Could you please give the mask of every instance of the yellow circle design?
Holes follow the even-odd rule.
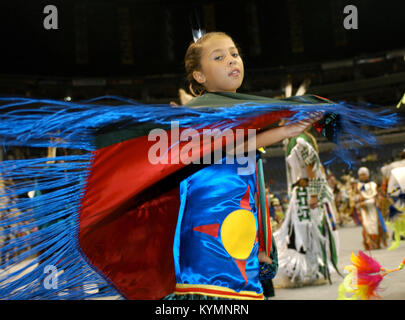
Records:
[[[221,226],[221,239],[225,249],[233,258],[243,260],[248,258],[253,248],[256,237],[256,222],[253,213],[247,210],[240,209],[232,212],[226,217]]]

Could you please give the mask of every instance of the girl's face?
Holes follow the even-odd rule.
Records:
[[[244,75],[244,67],[243,62],[233,41],[229,37],[223,36],[214,36],[203,43],[201,59],[201,70],[192,72],[194,79],[205,87],[208,92],[235,92],[241,86]]]

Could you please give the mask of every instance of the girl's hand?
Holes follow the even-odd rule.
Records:
[[[250,139],[244,143],[243,148],[244,152],[258,149],[262,147],[267,147],[278,142],[282,141],[283,139],[295,137],[296,136],[303,132],[306,128],[322,118],[323,112],[314,112],[306,119],[282,126],[276,128],[272,128],[262,132],[255,136],[256,144],[248,142],[253,139]],[[236,151],[241,149],[237,144]],[[236,152],[233,149],[232,152]]]
[[[322,118],[323,114],[322,112],[313,112],[309,117],[309,118],[295,122],[291,124],[288,124],[284,126],[287,138],[291,138],[296,136],[300,134],[307,128],[314,123],[318,121]]]
[[[272,264],[272,259],[268,256],[267,255],[264,251],[260,251],[258,254],[258,256],[259,262],[263,262],[268,264]]]

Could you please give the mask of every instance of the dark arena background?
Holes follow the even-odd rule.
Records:
[[[77,101],[104,95],[119,95],[150,104],[179,102],[178,89],[187,89],[183,61],[186,48],[192,40],[191,28],[199,26],[207,31],[224,31],[231,35],[241,48],[245,66],[245,80],[239,92],[274,97],[296,95],[300,86],[306,93],[319,95],[335,101],[376,104],[382,108],[390,108],[402,114],[405,108],[395,109],[405,91],[405,44],[403,34],[405,27],[403,1],[354,0],[272,1],[247,0],[241,1],[117,0],[23,1],[2,1],[0,34],[2,41],[0,79],[0,94],[4,96],[26,96]],[[405,145],[405,127],[399,126],[394,129],[375,132],[381,142],[377,148],[358,149],[357,164],[366,163],[373,170],[396,158]],[[271,163],[265,159],[265,172],[273,192],[281,194],[285,189],[285,168],[282,144],[267,149],[267,155],[272,157]],[[46,29],[44,8],[51,3],[57,8],[57,29]],[[349,5],[357,7],[357,29],[346,29],[344,8]],[[338,178],[352,169],[343,163],[332,163],[328,168]],[[332,145],[317,135],[322,160],[327,160]],[[37,151],[6,150],[6,156],[20,157]]]

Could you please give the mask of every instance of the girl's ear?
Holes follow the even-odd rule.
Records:
[[[193,77],[197,82],[201,84],[205,83],[206,79],[205,75],[200,71],[193,71]]]

